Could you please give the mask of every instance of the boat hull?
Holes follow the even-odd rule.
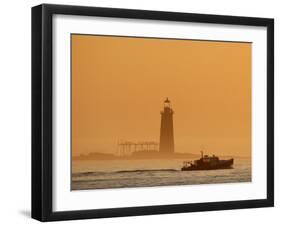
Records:
[[[187,167],[185,166],[180,169],[183,171],[188,171],[205,170],[210,170],[227,169],[231,169],[233,166],[234,160],[232,159],[228,159],[230,160],[219,160],[219,162],[215,164],[204,163],[199,165],[192,165]]]

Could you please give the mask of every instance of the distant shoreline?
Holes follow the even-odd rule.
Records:
[[[197,158],[201,155],[189,153],[170,153],[164,154],[157,151],[152,151],[150,152],[136,152],[129,155],[117,156],[119,155],[101,153],[95,152],[87,154],[88,155],[73,156],[73,160],[129,160],[158,159],[173,159],[192,158]]]
[[[157,151],[154,151],[150,152],[136,152],[130,155],[126,155],[120,156],[112,154],[107,153],[103,153],[93,152],[86,155],[83,154],[78,156],[74,156],[73,155],[72,160],[146,160],[167,159],[195,159],[200,158],[200,154],[186,153],[176,153],[178,152],[164,154]],[[248,159],[252,157],[240,156],[218,156],[222,159],[227,158],[239,158]]]

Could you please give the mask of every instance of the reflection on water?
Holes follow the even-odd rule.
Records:
[[[76,160],[72,162],[72,190],[90,189],[113,188],[136,187],[162,186],[171,185],[207,184],[218,183],[249,182],[251,181],[251,161],[248,159],[235,159],[233,169],[201,171],[181,171],[181,168],[183,160],[179,159],[167,160],[160,159],[158,160],[112,160],[98,161]]]

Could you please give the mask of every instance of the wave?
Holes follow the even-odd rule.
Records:
[[[129,170],[111,171],[103,171],[89,172],[73,173],[72,176],[76,177],[91,176],[95,176],[107,174],[114,174],[131,173],[141,173],[158,172],[176,172],[180,170],[174,169],[137,169],[135,170]]]
[[[164,171],[169,172],[179,171],[175,169],[149,169],[151,170],[143,169],[138,169],[136,170],[128,170],[116,171],[116,173],[127,173],[132,172],[136,173],[139,172],[159,172],[157,171],[161,172],[163,171],[166,172]]]

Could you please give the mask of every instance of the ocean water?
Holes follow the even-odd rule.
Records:
[[[247,182],[251,181],[251,160],[242,158],[240,159],[234,159],[233,169],[198,171],[181,171],[183,160],[181,159],[165,160],[161,159],[157,160],[74,160],[72,163],[72,190],[97,189],[115,188],[136,187],[166,186],[171,185],[181,185],[204,184],[226,183]]]

